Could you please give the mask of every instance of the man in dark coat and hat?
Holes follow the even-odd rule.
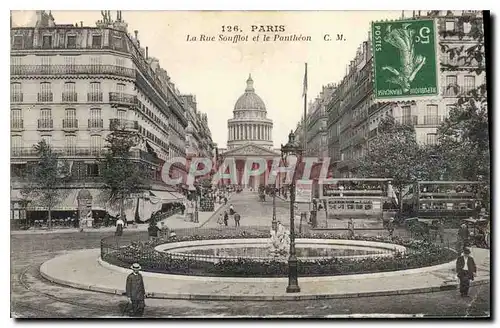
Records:
[[[142,269],[138,263],[134,263],[130,268],[134,271],[128,275],[126,283],[126,294],[129,300],[132,305],[131,314],[133,316],[142,316],[144,311],[145,305],[144,298],[145,300],[145,289],[142,275],[138,272]]]
[[[460,283],[460,293],[462,297],[467,297],[470,285],[470,281],[474,280],[474,276],[476,273],[476,265],[474,259],[470,255],[471,252],[469,248],[464,248],[463,254],[457,258],[456,265],[456,270]]]

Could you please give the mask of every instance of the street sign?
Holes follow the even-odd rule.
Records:
[[[298,203],[311,203],[312,201],[313,188],[312,181],[304,181],[298,180],[296,183],[296,194],[295,201]]]

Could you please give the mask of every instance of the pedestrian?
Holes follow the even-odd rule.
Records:
[[[123,232],[124,225],[124,221],[122,220],[120,215],[117,216],[116,227],[115,236],[122,236]]]
[[[226,196],[224,196],[224,205],[227,205],[227,202],[228,200]]]
[[[387,229],[389,233],[389,237],[392,237],[394,232],[394,218],[392,217],[390,217],[388,222],[387,225]]]
[[[468,296],[468,293],[470,285],[470,281],[474,280],[474,276],[476,273],[476,265],[473,258],[470,255],[470,248],[464,248],[463,254],[457,258],[456,265],[456,270],[459,281],[460,291],[461,296],[464,297]]]
[[[467,226],[464,222],[460,227],[458,231],[457,242],[457,250],[460,250],[468,246],[469,231]]]
[[[128,275],[126,282],[126,294],[132,306],[131,312],[131,316],[138,317],[142,316],[144,311],[145,305],[144,298],[145,300],[145,290],[143,278],[139,271],[141,270],[141,266],[137,263],[134,263],[130,268],[134,271]]]
[[[438,231],[441,243],[444,244],[444,221],[445,220],[441,219],[439,221]]]
[[[235,213],[235,211],[233,205],[231,204],[229,208],[229,213],[230,215],[234,215]]]
[[[185,214],[186,206],[184,202],[181,204],[181,215],[184,215]]]
[[[228,222],[229,216],[227,212],[228,211],[224,211],[224,216],[223,221],[224,219],[224,225],[227,226],[228,226]]]
[[[223,220],[224,221],[223,217],[223,213],[220,213],[218,218],[217,223],[218,225],[222,225],[224,224]]]
[[[349,236],[350,238],[354,237],[355,234],[354,229],[354,225],[353,218],[350,218],[348,224],[348,230]]]
[[[234,216],[235,224],[236,227],[240,227],[240,218],[241,220],[240,214],[235,212]]]

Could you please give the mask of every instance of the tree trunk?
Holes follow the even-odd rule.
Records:
[[[124,195],[121,195],[120,204],[120,217],[125,221],[124,210],[124,204],[125,200]],[[126,223],[126,222],[123,223],[127,224]]]
[[[47,219],[48,226],[49,231],[52,227],[51,216],[51,207],[48,207],[48,221]]]

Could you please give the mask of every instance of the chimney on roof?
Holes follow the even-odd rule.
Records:
[[[145,56],[147,60],[148,58],[148,48],[146,45],[145,50]]]
[[[135,38],[137,41],[138,37],[138,30],[134,30]]]
[[[83,27],[83,21],[80,21],[80,27]]]

